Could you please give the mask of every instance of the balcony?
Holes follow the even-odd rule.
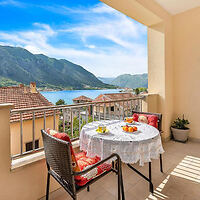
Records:
[[[199,37],[200,31],[199,26],[199,3],[195,3],[191,1],[177,0],[176,4],[171,1],[163,1],[159,5],[160,0],[151,1],[141,0],[126,0],[122,1],[112,0],[101,0],[105,3],[147,26],[148,30],[148,75],[149,81],[148,85],[150,95],[142,100],[142,111],[159,112],[163,114],[163,142],[165,151],[164,158],[164,174],[161,174],[158,169],[159,165],[157,160],[153,161],[153,180],[155,184],[154,197],[149,193],[147,183],[140,179],[136,174],[130,173],[126,166],[123,167],[126,195],[126,199],[134,199],[138,200],[149,199],[154,200],[158,199],[191,200],[200,199],[199,192],[200,181],[199,124],[200,103],[199,90],[199,55],[200,41]],[[1,187],[0,199],[11,199],[30,200],[40,199],[45,196],[46,178],[46,169],[42,146],[38,130],[45,127],[56,128],[57,120],[63,120],[66,116],[60,116],[60,112],[65,113],[64,109],[73,109],[72,107],[46,108],[47,109],[12,111],[12,105],[6,104],[0,104],[0,142],[1,164],[0,163],[1,177],[0,183]],[[80,199],[116,199],[115,190],[115,176],[110,175],[103,180],[92,187],[90,192],[83,191],[80,195]],[[178,116],[184,114],[191,121],[189,142],[185,144],[170,141],[171,134],[169,128],[172,121]],[[69,199],[66,193],[52,180],[51,189],[51,199]],[[12,132],[13,128],[10,124],[10,115],[18,115],[20,122],[17,126],[17,132]],[[76,130],[72,127],[74,123],[64,124],[60,126],[64,129],[71,129],[71,136],[76,138]],[[98,111],[98,106],[93,111],[95,119],[109,116],[109,112],[106,114],[104,106],[99,108],[104,112],[100,112],[99,116],[95,114],[95,110]],[[26,127],[26,120],[23,116],[24,112],[32,116],[32,122]],[[84,109],[79,112],[86,116],[89,115],[88,105],[83,105]],[[38,118],[37,112],[42,112],[43,118]],[[142,168],[137,167],[144,172],[147,172],[147,166]],[[25,138],[26,133],[30,133],[30,138]],[[117,112],[110,115],[117,118]],[[32,142],[32,144],[27,145],[27,150],[25,143]],[[39,139],[39,144],[35,141]],[[15,141],[17,145],[14,146]]]
[[[124,99],[116,101],[102,102],[94,102],[83,104],[60,106],[16,110],[12,110],[12,105],[1,105],[0,110],[1,123],[2,133],[8,132],[12,134],[1,134],[3,144],[0,146],[4,153],[3,156],[4,163],[3,167],[6,172],[4,176],[9,176],[8,183],[11,181],[14,188],[16,184],[20,182],[19,187],[24,186],[27,191],[23,193],[24,199],[29,198],[32,194],[32,199],[39,198],[44,199],[46,182],[46,168],[44,160],[43,146],[40,133],[40,129],[48,127],[71,133],[71,138],[74,139],[73,145],[76,151],[79,151],[78,140],[79,132],[83,124],[87,123],[90,121],[104,119],[122,119],[127,116],[131,115],[132,110],[148,111],[147,107],[153,108],[157,102],[157,95],[149,95],[131,99]],[[154,160],[152,166],[153,169],[154,195],[150,194],[148,188],[148,183],[132,171],[125,165],[123,165],[123,174],[125,186],[126,199],[190,199],[192,195],[198,198],[198,189],[200,182],[200,163],[199,144],[194,142],[183,144],[171,141],[164,142],[165,155],[164,153],[164,174],[159,172],[159,160]],[[84,191],[78,195],[80,199],[117,199],[116,175],[112,174],[93,185],[90,192]],[[70,199],[67,193],[57,185],[56,181],[52,181],[50,199]],[[147,165],[140,167],[136,163],[135,167],[146,175],[148,171]],[[32,149],[27,152],[26,143],[32,141]],[[36,140],[39,140],[39,146],[34,145]],[[18,190],[15,190],[15,195],[21,195]],[[31,193],[34,184],[34,193]],[[181,191],[182,187],[187,188]],[[77,120],[75,124],[73,120]],[[191,151],[188,153],[188,148]]]

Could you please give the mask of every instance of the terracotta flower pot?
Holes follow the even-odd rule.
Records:
[[[178,129],[171,127],[172,132],[174,139],[174,140],[182,142],[186,142],[188,139],[188,137],[190,129]]]

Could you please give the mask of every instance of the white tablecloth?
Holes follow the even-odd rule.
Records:
[[[136,125],[139,131],[132,133],[123,132],[121,125],[122,126],[126,124],[122,121],[116,120],[107,120],[103,121],[98,121],[87,124],[82,128],[80,135],[80,149],[87,152],[87,156],[93,157],[98,156],[103,159],[109,156],[113,153],[118,153],[123,163],[128,163],[133,164],[139,161],[139,164],[142,166],[145,162],[149,162],[153,159],[158,159],[160,154],[164,152],[161,141],[161,138],[158,130],[153,127],[143,123],[137,123]],[[99,125],[106,125],[107,129],[109,130],[109,134],[100,134],[95,131]]]

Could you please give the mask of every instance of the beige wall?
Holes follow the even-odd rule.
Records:
[[[13,122],[15,123],[11,123],[10,127],[11,133],[11,155],[15,155],[20,153],[20,122]],[[23,152],[27,151],[26,150],[26,143],[28,142],[32,142],[33,137],[32,139],[33,121],[31,120],[24,120],[23,123]],[[44,118],[37,118],[39,119],[35,119],[35,140],[39,140],[39,147],[42,147],[43,145],[41,134],[41,129],[43,129],[44,125]],[[53,128],[53,116],[48,116],[50,117],[46,117],[46,127],[49,128]],[[60,117],[56,116],[56,129],[58,129],[58,124],[59,118]]]
[[[190,129],[191,127],[190,137],[200,139],[199,120],[200,122],[200,94],[199,90],[200,82],[200,8],[196,8],[191,10],[174,16],[173,19],[173,33],[174,55],[174,114],[174,118],[183,114],[191,121]]]
[[[10,105],[4,105],[0,104],[0,159],[1,157],[0,168],[1,175],[0,182],[0,200],[35,200],[45,195],[46,181],[46,167],[45,160],[39,161],[13,171],[11,171],[11,156],[10,158],[11,153],[10,148],[11,144],[10,135]],[[51,183],[51,190],[55,190],[59,186],[53,180]]]

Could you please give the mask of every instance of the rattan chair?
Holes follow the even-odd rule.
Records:
[[[155,113],[147,112],[133,111],[133,115],[134,113],[138,114],[153,115],[157,116],[158,118],[158,129],[161,135],[162,131],[162,114],[160,113]],[[163,174],[163,165],[162,158],[162,154],[160,154],[160,170]]]
[[[72,167],[72,163],[70,147],[70,143],[56,138],[50,135],[43,130],[41,130],[42,134],[43,141],[47,167],[48,172],[47,176],[46,199],[47,200],[49,199],[49,191],[50,179],[50,175],[67,191],[72,198],[74,200],[78,199],[77,198],[77,193],[86,188],[87,188],[89,192],[89,185],[90,185],[96,181],[110,172],[114,172],[117,174],[118,178],[118,200],[122,199],[123,200],[125,199],[124,192],[122,176],[121,163],[120,157],[116,154],[113,154],[107,158],[103,160],[80,172],[73,172]],[[80,186],[76,185],[74,178],[74,176],[78,176],[83,175],[87,173],[98,166],[112,158],[115,158],[117,163],[117,168],[113,168],[113,167],[108,171],[103,172],[103,173],[91,180],[86,184],[84,186]]]

